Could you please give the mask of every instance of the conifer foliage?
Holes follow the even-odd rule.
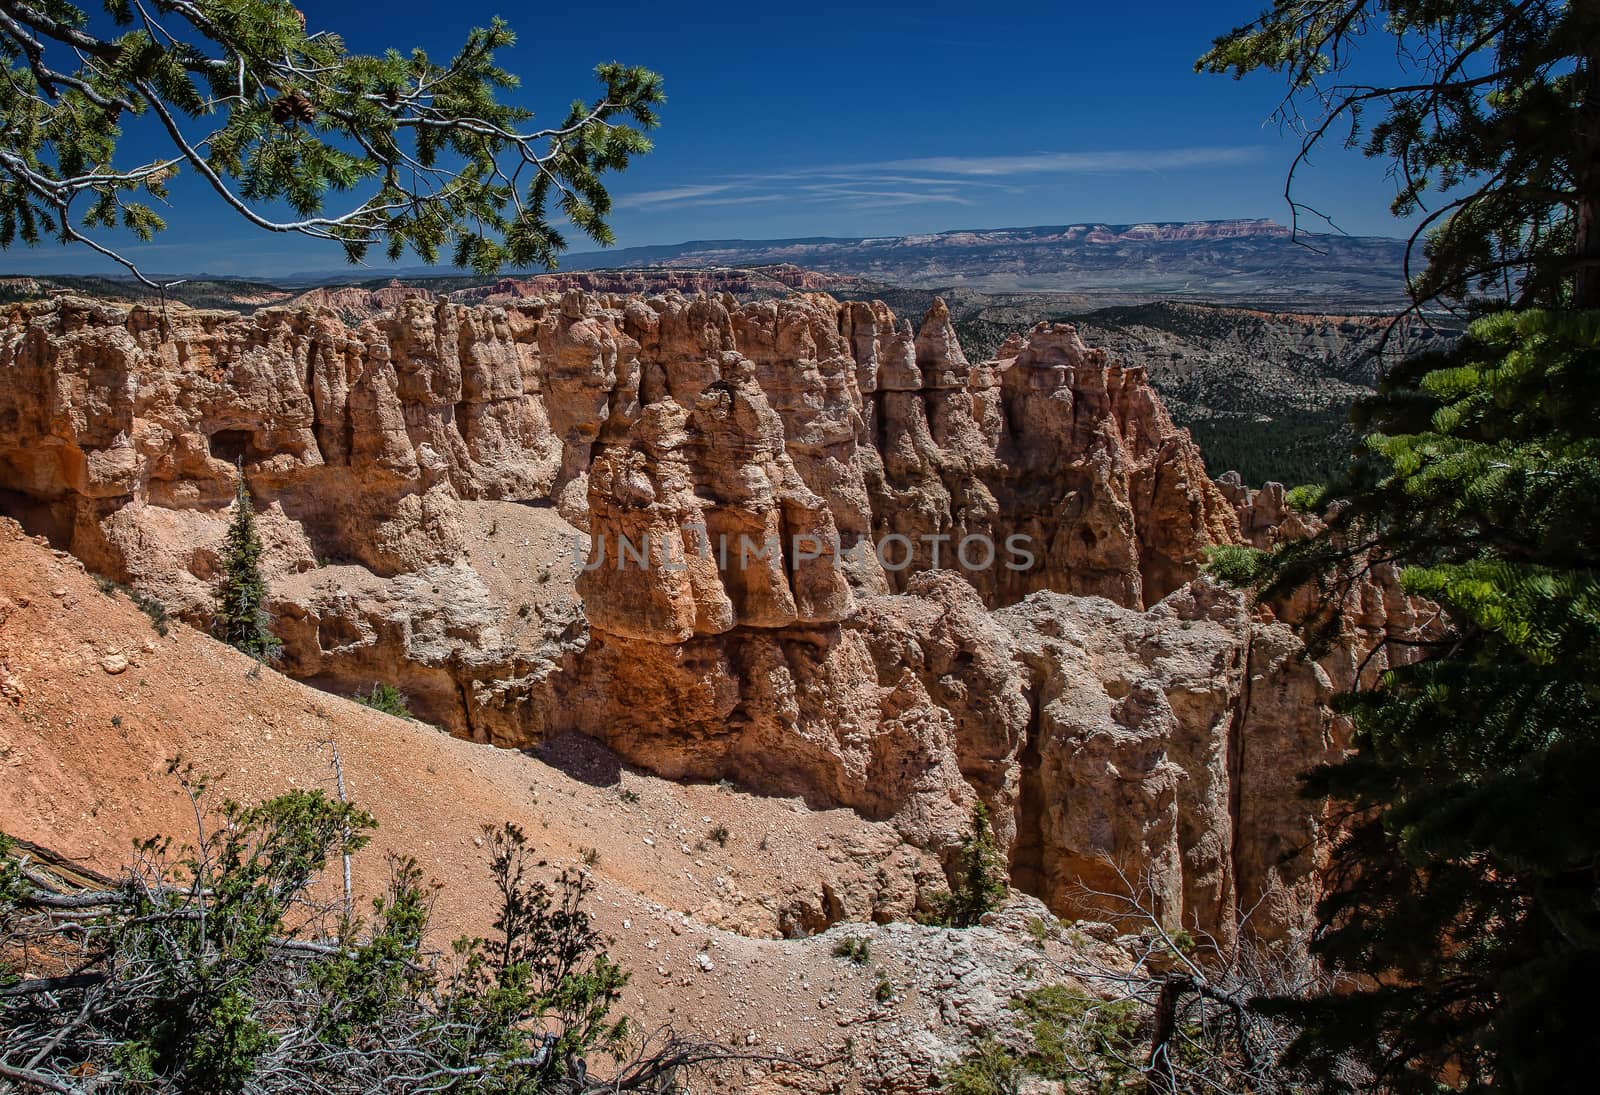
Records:
[[[1458,1073],[1466,1091],[1556,1091],[1588,1067],[1587,1031],[1600,964],[1600,652],[1600,390],[1600,312],[1526,311],[1480,319],[1457,353],[1419,359],[1398,370],[1360,413],[1368,438],[1363,454],[1319,502],[1338,505],[1327,535],[1286,547],[1264,560],[1263,585],[1269,597],[1313,582],[1334,594],[1379,559],[1401,564],[1404,587],[1439,604],[1449,629],[1418,661],[1385,672],[1378,686],[1346,698],[1360,750],[1345,761],[1314,773],[1307,789],[1345,804],[1354,820],[1337,846],[1315,951],[1337,969],[1375,979],[1295,1010],[1306,1020],[1300,1050],[1318,1072],[1352,1049],[1386,1091],[1431,1091],[1439,1076]]]
[[[1196,66],[1204,71],[1240,75],[1263,69],[1281,74],[1289,88],[1277,119],[1303,143],[1290,173],[1288,194],[1294,219],[1321,214],[1296,196],[1295,175],[1327,141],[1389,161],[1396,192],[1392,211],[1413,220],[1418,251],[1408,263],[1411,290],[1419,300],[1489,295],[1507,304],[1600,307],[1600,5],[1584,0],[1275,0],[1259,18],[1223,36]]]
[[[705,1064],[737,1055],[712,1043],[684,1040],[665,1029],[641,1038],[615,1010],[628,976],[611,958],[586,906],[594,882],[576,868],[543,878],[525,836],[513,825],[483,829],[497,906],[491,937],[461,937],[446,955],[431,946],[433,890],[414,859],[391,856],[388,884],[363,918],[343,902],[323,902],[318,881],[331,857],[358,852],[377,825],[370,813],[317,791],[295,790],[254,805],[212,802],[204,781],[176,760],[172,767],[195,802],[196,840],[180,850],[164,839],[142,842],[130,871],[96,891],[67,886],[0,833],[0,1090],[126,1093],[328,1095],[581,1095],[593,1092],[665,1092]]]
[[[1006,898],[1008,878],[1006,862],[995,839],[987,808],[980,802],[973,806],[970,825],[959,846],[953,870],[953,886],[949,893],[940,894],[934,903],[935,911],[928,919],[932,922],[959,928],[976,926],[985,914],[998,907]]]
[[[218,607],[215,624],[217,637],[258,660],[265,660],[275,655],[282,643],[271,633],[266,605],[267,588],[261,567],[263,548],[257,528],[252,499],[241,466],[236,494],[235,511],[225,538],[222,556],[223,573],[218,594]]]
[[[609,244],[611,201],[603,178],[646,151],[663,97],[660,76],[643,68],[608,62],[597,67],[598,97],[574,101],[549,124],[534,127],[532,111],[503,101],[519,81],[494,58],[517,39],[502,19],[472,31],[453,58],[437,61],[419,49],[354,54],[337,34],[315,27],[287,0],[103,0],[104,15],[71,0],[0,1],[0,126],[0,247],[54,241],[81,244],[122,263],[148,284],[132,247],[167,227],[158,206],[172,204],[174,176],[186,174],[255,228],[333,242],[355,263],[376,246],[393,261],[410,251],[429,264],[446,256],[457,265],[490,274],[503,265],[551,265],[566,245],[554,213],[597,242]],[[123,125],[142,117],[158,140],[152,159],[135,158],[122,143]]]
[[[1351,140],[1394,165],[1401,214],[1431,210],[1421,233],[1431,266],[1411,282],[1415,297],[1452,299],[1478,318],[1455,351],[1422,355],[1391,369],[1353,417],[1362,440],[1347,468],[1304,506],[1328,517],[1321,534],[1262,556],[1236,551],[1218,555],[1214,568],[1274,599],[1312,587],[1326,597],[1322,639],[1338,633],[1339,612],[1375,564],[1396,563],[1405,588],[1439,606],[1438,637],[1392,636],[1390,670],[1342,700],[1355,725],[1352,755],[1309,775],[1307,791],[1344,809],[1312,950],[1346,981],[1343,990],[1273,1006],[1301,1024],[1292,1057],[1329,1090],[1547,1093],[1592,1086],[1590,1030],[1600,969],[1600,432],[1600,78],[1600,5],[1549,0],[1278,0],[1258,21],[1223,38],[1200,64],[1214,71],[1264,68],[1287,74],[1309,149],[1343,120]],[[1363,38],[1407,68],[1403,82],[1367,85],[1354,77]],[[1378,121],[1360,142],[1369,108]]]

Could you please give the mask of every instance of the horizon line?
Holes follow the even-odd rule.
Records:
[[[914,232],[882,235],[830,236],[736,237],[704,238],[567,252],[562,259],[600,258],[632,252],[736,244],[750,245],[825,242],[863,242],[935,238],[968,233],[1039,232],[1075,229],[1130,229],[1142,227],[1177,227],[1193,225],[1248,224],[1270,225],[1283,231],[1286,237],[1360,239],[1404,242],[1404,237],[1296,230],[1270,217],[1226,217],[1216,218],[1122,221],[1083,220],[1046,224],[948,228],[929,232]],[[583,271],[564,271],[560,265],[550,269],[512,268],[495,275],[478,275],[468,269],[445,264],[431,265],[418,262],[383,266],[351,265],[301,269],[276,275],[214,274],[204,270],[185,273],[157,273],[150,276],[200,280],[269,282],[276,278],[328,277],[348,273],[359,278],[362,271],[370,271],[373,278],[401,271],[428,271],[427,277],[500,277],[651,268],[651,264],[590,267]],[[72,270],[49,272],[0,272],[0,281],[17,278],[96,277],[118,281],[135,279],[127,272]],[[729,268],[774,264],[753,262],[730,264]]]

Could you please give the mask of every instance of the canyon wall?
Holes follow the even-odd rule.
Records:
[[[984,363],[967,361],[941,301],[915,328],[882,306],[806,294],[740,305],[728,297],[564,295],[475,308],[396,291],[354,326],[338,300],[241,316],[58,299],[0,311],[0,509],[110,578],[149,589],[203,627],[217,578],[218,549],[241,470],[260,510],[285,672],[342,692],[387,679],[409,693],[418,714],[466,737],[524,748],[572,731],[599,738],[625,759],[674,778],[730,780],[889,820],[919,848],[951,850],[975,798],[989,804],[1018,884],[1064,914],[1105,914],[1118,887],[1140,886],[1167,920],[1227,933],[1245,908],[1268,936],[1298,930],[1308,915],[1322,816],[1294,794],[1296,773],[1338,752],[1342,730],[1324,702],[1362,652],[1309,662],[1290,628],[1198,574],[1206,546],[1269,539],[1286,519],[1268,495],[1213,481],[1138,369],[1085,346],[1069,325],[1041,325]],[[1412,624],[1379,588],[1364,620],[1375,632]]]

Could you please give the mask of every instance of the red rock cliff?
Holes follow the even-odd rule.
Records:
[[[1197,578],[1205,547],[1264,535],[1268,500],[1238,500],[1210,481],[1188,433],[1175,428],[1140,368],[1085,346],[1071,327],[1041,325],[985,363],[966,360],[942,301],[914,328],[882,306],[807,294],[741,304],[726,296],[598,297],[577,291],[482,308],[400,293],[358,324],[342,300],[245,316],[56,299],[0,311],[0,509],[115,579],[141,584],[203,623],[239,466],[262,512],[286,672],[343,691],[389,678],[408,690],[419,713],[464,735],[521,747],[568,729],[602,738],[626,758],[679,778],[726,778],[887,819],[921,847],[949,848],[974,797],[992,805],[1019,883],[1063,911],[1086,912],[1080,883],[1102,886],[1118,870],[1149,881],[1167,918],[1228,931],[1236,911],[1264,901],[1271,932],[1304,922],[1321,816],[1294,797],[1294,775],[1339,746],[1327,671],[1297,658],[1298,642],[1284,625],[1253,621],[1239,598]],[[696,550],[723,539],[779,546],[746,562]],[[981,556],[1020,543],[1032,565]]]

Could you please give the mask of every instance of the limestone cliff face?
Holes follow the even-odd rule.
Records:
[[[477,308],[394,291],[368,319],[344,300],[240,316],[54,300],[0,311],[0,509],[112,577],[146,586],[203,623],[239,467],[261,508],[286,672],[346,692],[386,678],[412,693],[418,713],[462,735],[522,747],[569,730],[600,738],[626,758],[674,778],[724,778],[888,819],[922,848],[952,847],[975,797],[991,805],[1020,885],[1062,911],[1103,910],[1091,893],[1125,878],[1150,888],[1167,919],[1228,931],[1238,909],[1262,905],[1259,927],[1289,932],[1305,918],[1320,817],[1294,797],[1294,775],[1340,747],[1340,729],[1324,702],[1343,670],[1305,662],[1287,625],[1251,619],[1240,599],[1196,577],[1205,546],[1269,537],[1284,520],[1267,499],[1211,482],[1187,433],[1175,428],[1139,368],[1086,347],[1069,325],[1041,325],[985,363],[967,361],[941,302],[914,328],[881,305],[806,294],[750,303],[703,296],[615,297],[573,292]],[[1396,623],[1380,604],[1373,627]]]
[[[209,592],[184,577],[209,580],[218,521],[236,484],[236,461],[268,513],[274,563],[282,570],[307,568],[320,557],[348,558],[385,576],[455,559],[462,549],[458,512],[461,498],[534,496],[554,479],[560,452],[536,395],[540,376],[529,317],[482,313],[406,298],[391,314],[351,331],[329,310],[267,310],[248,318],[174,308],[167,313],[67,299],[0,313],[0,464],[14,510],[104,573],[161,587],[174,583],[192,600]]]
[[[675,644],[696,635],[718,635],[740,627],[771,628],[844,619],[853,608],[850,588],[838,560],[838,535],[829,506],[805,485],[785,448],[783,423],[756,382],[752,364],[729,350],[722,355],[719,378],[703,387],[690,410],[668,397],[646,405],[624,443],[606,448],[590,469],[588,526],[594,550],[577,582],[590,624],[599,631],[638,640]]]
[[[486,498],[553,504],[577,528],[614,509],[604,489],[591,499],[588,474],[598,451],[647,446],[641,433],[662,429],[660,402],[669,399],[689,414],[680,455],[696,467],[695,495],[747,490],[726,477],[757,473],[717,454],[740,430],[756,430],[789,513],[821,500],[809,523],[860,558],[841,562],[853,586],[870,591],[902,588],[909,574],[954,562],[964,536],[1024,537],[1038,561],[1029,568],[973,567],[974,580],[992,607],[1041,589],[1107,596],[1131,607],[1153,602],[1194,575],[1204,545],[1238,539],[1236,517],[1184,434],[1174,428],[1137,367],[1124,368],[1085,348],[1068,326],[1040,327],[995,362],[968,364],[941,303],[914,333],[880,304],[839,303],[818,294],[740,305],[729,298],[594,298],[579,292],[509,308],[473,308],[394,292],[390,310],[351,329],[332,306],[265,310],[253,316],[121,306],[68,299],[21,305],[0,313],[0,459],[14,508],[107,573],[162,585],[195,566],[134,534],[134,526],[163,523],[197,537],[233,494],[236,461],[282,537],[273,558],[286,570],[334,557],[387,576],[458,558],[462,548],[455,503]],[[862,538],[900,536],[879,553],[851,551]]]
[[[932,572],[914,578],[907,593],[866,597],[843,627],[814,624],[657,644],[594,633],[573,677],[560,681],[554,729],[575,729],[604,740],[622,756],[674,778],[731,779],[892,820],[907,839],[923,847],[943,847],[959,832],[973,796],[988,804],[1010,855],[1014,882],[1064,914],[1113,918],[1127,886],[1137,886],[1167,919],[1227,936],[1241,910],[1256,909],[1253,926],[1270,937],[1307,926],[1325,818],[1298,794],[1298,774],[1339,754],[1345,731],[1329,709],[1333,683],[1285,624],[1254,621],[1240,596],[1203,579],[1186,585],[1146,612],[1098,599],[1041,592],[998,612],[987,611],[973,587],[951,572]]]

